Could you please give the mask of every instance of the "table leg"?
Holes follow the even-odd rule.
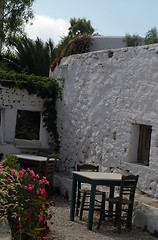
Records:
[[[37,168],[37,172],[41,177],[41,163],[42,162],[38,161]]]
[[[109,212],[108,215],[110,219],[112,217],[113,209],[113,204],[111,203],[109,203]],[[114,197],[114,188],[116,187],[112,186],[110,188],[110,192],[109,197],[112,198]]]
[[[71,198],[71,203],[70,216],[70,220],[73,221],[74,221],[75,209],[76,195],[77,179],[76,181],[75,177],[73,173],[72,189]]]
[[[88,225],[87,227],[90,231],[92,228],[93,220],[94,206],[95,197],[96,189],[96,184],[92,184],[91,186],[91,190],[90,203],[89,211],[88,220]]]

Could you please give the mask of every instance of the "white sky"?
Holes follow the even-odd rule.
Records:
[[[127,33],[132,35],[137,34],[144,37],[147,31],[155,26],[158,30],[158,17],[157,13],[158,9],[158,0],[96,0],[98,1],[90,0],[81,0],[77,1],[71,0],[64,0],[60,1],[54,0],[35,0],[33,7],[35,18],[32,26],[27,27],[27,32],[29,37],[35,39],[38,37],[45,41],[51,38],[56,45],[63,35],[67,35],[69,26],[69,20],[74,17],[79,18],[86,18],[86,20],[90,20],[93,28],[95,29],[95,32],[105,36],[125,36]]]
[[[67,35],[69,26],[70,26],[69,21],[65,21],[65,20],[61,18],[57,18],[57,19],[46,16],[38,15],[36,13],[35,18],[32,22],[34,24],[30,25],[27,25],[25,29],[29,37],[35,40],[38,37],[42,39],[43,41],[47,41],[50,37],[54,42],[56,44],[57,44],[62,36]]]

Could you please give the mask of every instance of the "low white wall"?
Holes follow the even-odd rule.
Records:
[[[123,41],[125,37],[123,36],[93,36],[92,39],[92,44],[90,48],[90,52],[95,51],[110,49],[113,48],[111,49],[117,48],[121,48],[125,47],[126,43]]]
[[[63,59],[60,64],[50,76],[57,78],[65,78],[65,85],[62,100],[59,100],[57,105],[58,119],[58,126],[61,147],[60,154],[60,163],[58,163],[59,170],[70,172],[75,169],[78,163],[94,163],[100,165],[100,171],[114,171],[124,173],[132,173],[139,174],[138,188],[154,196],[158,197],[158,121],[157,122],[158,111],[158,45],[151,45],[141,47],[117,49],[109,51],[107,50],[78,55],[74,55]],[[136,163],[135,148],[137,144],[135,124],[142,124],[152,126],[151,142],[149,166],[140,165]]]
[[[29,95],[27,91],[23,90],[15,89],[11,89],[0,86],[0,107],[1,111],[0,132],[0,150],[4,155],[10,153],[18,153],[22,151],[35,151],[42,148],[48,148],[49,138],[49,136],[46,130],[43,126],[42,116],[43,104],[43,100],[35,95]],[[15,131],[16,127],[17,111],[20,110],[37,111],[41,112],[41,119],[39,135],[39,140],[33,140],[15,139]]]

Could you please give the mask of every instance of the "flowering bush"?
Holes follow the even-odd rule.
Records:
[[[9,154],[6,159],[1,161],[0,166],[0,218],[5,218],[9,223],[11,229],[12,235],[12,239],[16,239],[24,240],[35,239],[39,236],[45,236],[49,232],[49,228],[46,222],[51,219],[53,212],[50,211],[49,208],[53,204],[52,202],[48,203],[47,200],[48,196],[45,187],[49,183],[45,177],[40,178],[38,174],[28,168],[27,170],[21,169],[18,164],[16,156]]]
[[[91,38],[88,34],[82,35],[78,34],[76,38],[74,40],[70,50],[70,55],[76,54],[80,54],[85,53],[90,51],[91,42]]]
[[[64,40],[61,46],[59,45],[62,49],[62,51],[59,56],[60,57],[55,58],[55,59],[52,63],[50,67],[51,71],[53,72],[56,67],[57,66],[59,65],[63,57],[75,54],[79,54],[86,53],[90,51],[90,47],[92,43],[92,39],[90,35],[86,34],[80,35],[82,34],[78,34],[78,35],[74,37],[70,37],[70,36],[65,38],[65,43]],[[57,53],[58,51],[59,46],[57,49]]]

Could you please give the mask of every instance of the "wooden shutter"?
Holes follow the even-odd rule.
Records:
[[[152,128],[151,126],[141,125],[140,126],[139,142],[138,149],[138,158],[137,162],[145,165],[149,165],[149,154],[150,150],[151,134]]]

